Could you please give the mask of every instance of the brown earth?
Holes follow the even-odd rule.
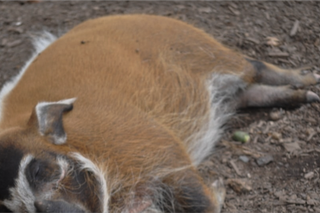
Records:
[[[17,2],[0,2],[0,81],[1,85],[17,73],[32,53],[32,46],[29,37],[42,30],[47,30],[57,35],[61,35],[74,26],[87,19],[106,15],[136,13],[156,14],[173,17],[193,24],[203,29],[223,43],[252,57],[273,63],[283,67],[298,67],[310,65],[309,71],[320,73],[319,61],[320,43],[320,2],[183,2],[93,2],[46,2],[34,3],[19,1]],[[253,109],[244,111],[234,117],[227,127],[226,133],[210,159],[206,161],[201,165],[200,169],[205,179],[210,180],[214,177],[222,177],[227,184],[227,191],[226,200],[222,213],[235,212],[243,213],[248,212],[320,212],[320,181],[319,177],[320,153],[320,136],[319,117],[320,105],[316,103],[306,105],[293,109]],[[251,139],[246,145],[232,141],[231,134],[236,130],[242,130],[250,133]],[[256,163],[260,157],[266,157],[273,160],[269,163],[261,166]],[[320,86],[314,86],[309,88],[320,95]],[[240,181],[240,187],[234,189],[229,187]]]

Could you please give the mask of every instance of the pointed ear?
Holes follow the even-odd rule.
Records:
[[[73,107],[73,103],[77,98],[71,98],[73,99],[68,99],[55,102],[42,102],[37,104],[30,119],[28,123],[29,126],[37,127],[40,134],[49,138],[53,144],[57,144],[58,145],[66,143],[67,136],[64,130],[63,125],[63,113],[66,112],[71,111]]]

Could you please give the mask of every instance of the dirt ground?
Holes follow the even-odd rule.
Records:
[[[238,50],[252,57],[276,64],[282,67],[295,67],[310,66],[309,71],[320,73],[320,2],[176,2],[103,2],[99,1],[69,2],[51,2],[29,3],[21,1],[15,2],[0,2],[0,85],[18,72],[32,53],[32,46],[30,40],[30,36],[43,30],[47,30],[57,35],[61,35],[77,24],[88,19],[105,15],[139,13],[154,14],[173,17],[193,24],[201,28],[226,45]],[[226,200],[222,212],[226,213],[237,212],[241,213],[264,212],[275,212],[279,213],[292,212],[320,212],[320,181],[319,177],[320,153],[320,115],[320,104],[314,103],[291,109],[254,109],[243,111],[233,118],[227,126],[226,133],[210,159],[204,162],[199,169],[206,180],[210,181],[214,177],[223,177],[227,186]],[[231,134],[236,130],[242,130],[250,134],[251,139],[248,143],[242,144],[231,139]],[[320,95],[320,86],[314,86],[309,89]],[[241,187],[236,187],[237,182]]]

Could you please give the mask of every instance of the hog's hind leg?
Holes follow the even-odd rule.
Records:
[[[320,82],[320,75],[312,73],[302,74],[301,70],[297,69],[289,70],[280,68],[274,65],[259,61],[247,59],[250,62],[254,69],[253,75],[244,77],[251,81],[247,89],[239,96],[237,106],[238,108],[253,107],[294,106],[303,103],[319,102],[320,100],[319,96],[313,92],[305,89],[305,87],[316,84]]]
[[[255,60],[246,59],[251,63],[255,70],[255,75],[253,80],[257,83],[268,85],[280,86],[281,85],[291,85],[297,88],[303,88],[307,86],[314,85],[320,82],[320,75],[315,74],[310,72],[311,73],[304,74],[302,73],[303,69],[283,69],[274,65],[268,63]]]

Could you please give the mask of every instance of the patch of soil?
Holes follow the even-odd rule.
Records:
[[[226,45],[238,50],[251,57],[289,68],[306,66],[310,66],[309,71],[319,73],[320,49],[320,2],[293,2],[289,1],[275,2],[151,2],[93,2],[47,2],[31,3],[24,1],[15,2],[0,2],[0,83],[2,84],[16,74],[33,52],[30,37],[43,30],[47,30],[57,35],[61,35],[74,26],[85,20],[105,15],[141,13],[169,16],[191,23],[203,29]],[[211,181],[212,177],[219,176],[225,180],[240,179],[251,185],[251,190],[238,193],[228,186],[225,204],[222,211],[226,213],[235,212],[243,213],[248,212],[320,212],[320,181],[319,177],[320,153],[320,127],[319,104],[309,104],[293,109],[252,109],[241,112],[230,121],[226,133],[209,160],[204,162],[199,169],[207,181]],[[241,130],[249,133],[251,137],[250,142],[243,144],[232,141],[231,136],[235,130]],[[260,166],[256,163],[263,156],[273,160],[267,164]],[[320,86],[312,86],[311,90],[320,95]],[[278,113],[277,119],[271,120],[269,115],[273,112]]]

